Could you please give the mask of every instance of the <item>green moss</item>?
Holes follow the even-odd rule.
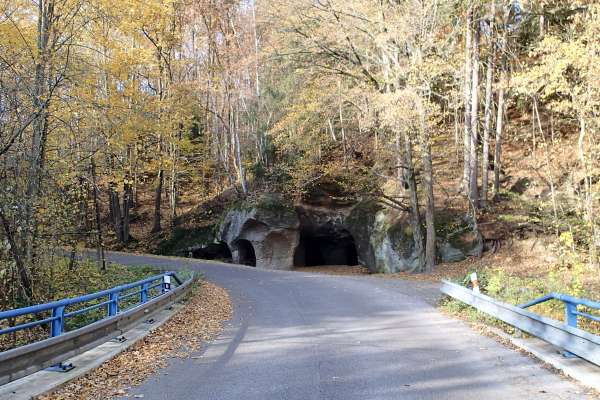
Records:
[[[157,247],[155,253],[162,255],[176,255],[180,252],[192,246],[202,243],[209,243],[213,241],[215,236],[215,231],[221,223],[212,226],[191,228],[175,228],[172,232],[169,238],[161,242]]]
[[[263,210],[279,212],[294,212],[293,204],[282,196],[266,194],[258,198],[255,207]]]
[[[528,216],[530,215],[514,214],[502,214],[497,216],[498,220],[509,223],[539,223],[540,219],[536,217]]]
[[[400,220],[393,223],[388,230],[388,234],[391,240],[393,246],[398,252],[404,256],[409,256],[412,252],[414,247],[413,234],[411,225]]]
[[[453,215],[445,213],[437,213],[435,220],[435,227],[438,237],[449,239],[454,236],[461,232],[469,231],[469,225],[467,221],[461,216]]]

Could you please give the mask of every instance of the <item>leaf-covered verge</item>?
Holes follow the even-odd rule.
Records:
[[[562,235],[560,241],[562,248],[562,253],[557,262],[541,268],[532,264],[528,257],[516,257],[512,259],[505,255],[495,260],[490,257],[472,263],[462,271],[463,275],[454,275],[451,280],[465,286],[470,286],[470,273],[476,271],[482,293],[503,302],[514,305],[519,305],[553,292],[560,293],[582,298],[588,298],[598,301],[598,280],[591,278],[585,263],[578,254],[569,250],[572,239],[569,235]],[[510,333],[515,332],[513,328],[457,300],[449,298],[443,298],[440,305],[442,310],[471,322],[478,322],[499,327]],[[549,301],[530,308],[532,312],[564,322],[564,304],[559,301]],[[600,324],[584,318],[578,318],[578,327],[595,334],[600,334]],[[600,317],[600,311],[580,306],[580,310]],[[513,268],[506,268],[494,262],[502,260],[506,266],[507,260],[513,264]]]
[[[44,274],[35,292],[37,294],[36,303],[43,303],[93,293],[124,284],[135,282],[157,273],[154,267],[139,267],[135,268],[114,264],[108,264],[105,271],[99,270],[94,262],[82,261],[72,265],[66,258],[56,258],[53,263],[53,267],[42,270]],[[6,335],[0,336],[0,351],[33,342],[48,337],[48,327],[38,327],[38,328],[21,331],[15,335]],[[73,329],[91,322],[96,319],[101,318],[100,312],[94,312],[69,319],[66,326],[67,330]],[[0,328],[6,327],[12,321],[1,321]],[[30,319],[17,319],[16,323],[28,322]],[[10,308],[2,303],[2,310]]]
[[[169,358],[189,358],[199,350],[202,344],[214,338],[222,330],[224,322],[230,318],[232,311],[230,299],[225,290],[208,282],[203,282],[193,293],[184,308],[163,325],[141,341],[132,347],[88,374],[73,381],[51,394],[40,396],[38,400],[108,399],[120,396],[126,396],[132,387],[140,384],[151,375],[167,365]],[[180,329],[183,325],[187,329]],[[143,394],[137,396],[142,398]]]

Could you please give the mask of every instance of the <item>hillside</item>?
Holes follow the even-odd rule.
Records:
[[[324,265],[332,269],[414,277],[462,276],[472,269],[481,269],[489,282],[510,281],[532,288],[526,296],[549,289],[594,297],[599,278],[598,164],[599,56],[600,8],[592,1],[443,1],[399,2],[272,0],[246,2],[153,0],[118,8],[112,0],[58,2],[50,0],[39,7],[11,0],[0,5],[6,18],[0,22],[0,180],[0,306],[10,308],[54,298],[46,282],[54,269],[56,249],[95,247],[217,259],[272,269],[317,268]]]

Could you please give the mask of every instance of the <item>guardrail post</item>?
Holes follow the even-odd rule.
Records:
[[[565,321],[567,325],[576,328],[577,326],[577,314],[575,313],[577,310],[577,305],[569,302],[565,302]]]
[[[149,285],[150,284],[146,283],[142,285],[142,286],[140,294],[140,302],[143,303],[147,302],[148,301],[148,297]]]
[[[111,293],[109,296],[108,312],[108,316],[116,316],[118,313],[118,307],[119,293]]]
[[[57,308],[52,309],[52,318],[54,318],[51,323],[51,329],[50,336],[55,337],[61,335],[63,331],[64,325],[64,312],[65,306],[55,307]]]

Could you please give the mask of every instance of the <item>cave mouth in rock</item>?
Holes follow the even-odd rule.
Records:
[[[250,241],[244,239],[240,239],[236,241],[235,240],[234,245],[238,253],[238,263],[244,265],[256,267],[256,255],[254,247]]]
[[[228,245],[224,242],[220,242],[216,243],[212,243],[208,245],[198,249],[194,249],[192,252],[192,257],[197,259],[212,260],[216,260],[226,262],[232,262],[232,254],[230,249]]]
[[[344,230],[339,232],[312,232],[308,230],[302,230],[300,234],[300,241],[295,253],[294,260],[294,267],[300,267],[323,266],[354,266],[359,265],[358,256],[356,246],[354,239],[350,233]]]

